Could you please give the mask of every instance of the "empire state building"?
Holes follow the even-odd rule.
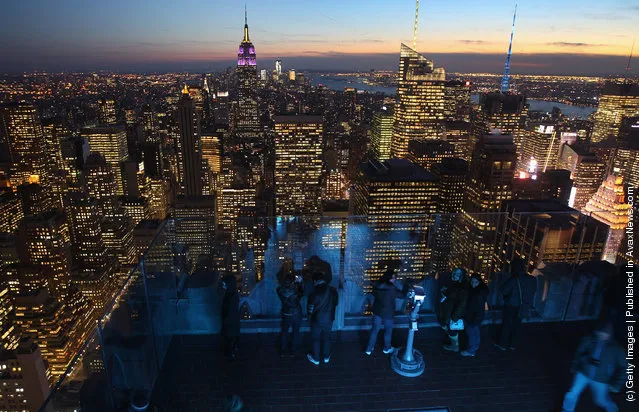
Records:
[[[233,123],[235,140],[236,144],[240,144],[249,143],[257,138],[260,134],[259,113],[256,90],[258,82],[257,72],[255,47],[250,41],[248,28],[246,10],[245,17],[244,36],[242,41],[239,46],[236,73],[238,81],[238,91],[237,102],[235,110],[235,118]]]

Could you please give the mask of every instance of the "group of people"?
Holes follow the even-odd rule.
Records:
[[[307,264],[303,272],[294,272],[291,263],[285,264],[278,275],[280,283],[277,292],[282,304],[281,313],[282,317],[281,350],[282,356],[294,356],[300,347],[300,329],[304,316],[308,317],[311,329],[311,349],[307,356],[308,361],[315,365],[331,362],[330,335],[338,302],[338,294],[336,288],[330,285],[332,277],[330,264],[314,256]],[[489,292],[488,287],[478,274],[468,275],[464,269],[456,268],[441,287],[439,303],[436,307],[437,318],[446,335],[443,349],[457,353],[465,357],[474,357],[480,345],[481,327],[484,318]],[[609,393],[619,391],[624,383],[626,363],[624,352],[612,337],[613,330],[611,322],[602,322],[593,334],[583,339],[573,362],[574,381],[563,402],[563,411],[572,412],[585,388],[590,387],[595,403],[607,411],[617,411],[617,407],[611,399]],[[494,343],[495,347],[502,351],[515,350],[521,322],[529,317],[537,288],[536,279],[528,273],[526,263],[520,259],[514,259],[511,263],[509,276],[498,289],[503,302],[503,315],[501,329]],[[391,354],[394,350],[391,344],[397,300],[406,298],[410,289],[410,284],[397,282],[396,267],[388,267],[386,271],[373,285],[372,326],[365,354],[370,356],[374,350],[379,332],[384,329],[383,354]],[[237,339],[239,335],[239,297],[234,276],[227,276],[222,279],[222,286],[225,291],[222,310],[223,320],[222,331],[225,353],[234,360],[237,350]],[[460,350],[460,331],[466,332],[468,342],[464,350]],[[308,296],[307,310],[305,314],[301,302],[304,295]]]

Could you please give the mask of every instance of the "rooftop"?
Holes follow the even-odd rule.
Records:
[[[360,169],[365,173],[369,180],[374,181],[430,181],[437,180],[436,176],[422,168],[405,159],[391,159],[381,162],[377,160],[372,160],[361,164]]]

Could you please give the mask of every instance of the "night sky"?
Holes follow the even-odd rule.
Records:
[[[208,70],[231,66],[243,33],[244,3],[240,1],[162,0],[59,1],[43,0],[5,1],[0,18],[0,72],[79,70],[152,71],[179,70]],[[396,69],[400,43],[412,44],[414,0],[295,0],[249,0],[247,4],[251,40],[255,43],[259,66],[272,68],[274,59],[282,56],[285,68],[332,70]],[[618,73],[624,70],[634,38],[639,37],[639,0],[551,0],[525,1],[519,0],[511,73],[558,73],[593,74]],[[448,71],[498,72],[502,70],[504,57],[508,44],[514,1],[466,0],[436,1],[422,0],[420,7],[418,49]],[[631,72],[637,75],[639,62]]]

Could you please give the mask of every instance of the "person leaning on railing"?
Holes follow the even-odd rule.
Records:
[[[304,292],[301,275],[296,275],[289,273],[277,289],[277,293],[282,305],[281,314],[282,318],[281,329],[281,356],[293,356],[297,350],[300,340],[300,329],[302,321],[302,308],[300,300]],[[289,328],[292,328],[292,342],[290,342]]]

